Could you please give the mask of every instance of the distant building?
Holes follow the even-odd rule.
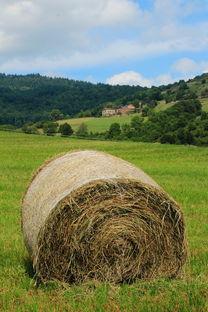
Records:
[[[102,111],[102,116],[105,117],[114,116],[119,114],[120,115],[127,115],[135,112],[139,110],[133,105],[131,104],[129,105],[127,105],[120,108],[104,108]]]
[[[102,116],[105,117],[113,116],[117,114],[118,114],[118,109],[110,108],[104,108],[102,111]]]
[[[130,104],[131,105],[122,106],[124,107],[119,108],[119,113],[122,115],[127,115],[131,113],[134,113],[136,111],[136,107],[134,105]]]

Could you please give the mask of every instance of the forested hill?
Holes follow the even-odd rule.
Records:
[[[165,104],[172,103],[183,100],[196,99],[200,100],[204,108],[208,111],[208,74],[204,74],[186,82],[182,80],[178,82],[164,86],[147,88],[143,88],[139,86],[113,86],[101,83],[95,84],[87,82],[71,80],[63,78],[53,78],[42,76],[38,74],[22,75],[10,75],[0,74],[0,124],[11,124],[19,127],[26,123],[47,120],[52,110],[59,110],[63,118],[75,117],[78,113],[83,112],[83,116],[98,116],[104,106],[118,107],[129,104],[133,104],[137,107],[143,106],[144,113],[148,114],[148,110],[152,110],[161,102]]]
[[[101,104],[107,102],[111,102],[129,95],[134,95],[144,88],[138,87],[126,86],[112,86],[104,84],[94,84],[87,82],[78,81],[61,78],[51,78],[39,75],[40,74],[20,75],[10,75],[0,74],[0,124],[11,124],[19,126],[27,122],[33,122],[45,119],[46,121],[50,112],[55,109],[59,109],[61,113],[68,118],[74,116],[81,111],[91,110],[92,114],[97,114],[97,111]]]

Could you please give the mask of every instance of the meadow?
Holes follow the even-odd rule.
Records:
[[[75,132],[77,131],[81,123],[82,123],[86,124],[88,131],[94,133],[99,132],[97,133],[103,132],[109,130],[111,124],[114,123],[118,123],[121,125],[126,123],[130,123],[133,116],[137,115],[139,114],[131,114],[129,115],[122,116],[100,117],[92,117],[74,118],[56,121],[60,124],[58,125],[65,123],[65,122],[69,123]],[[166,104],[164,100],[163,100],[159,102],[159,104],[155,107],[154,111],[157,112],[163,111],[170,107],[174,104],[174,102]],[[200,99],[203,107],[203,111],[208,112],[208,102],[207,98],[202,98],[204,99]]]
[[[61,120],[57,122],[60,124],[62,124],[66,122],[70,124],[75,132],[76,131],[77,131],[81,123],[82,123],[86,124],[88,131],[93,131],[93,133],[100,132],[102,132],[108,130],[111,124],[117,122],[115,123],[119,123],[121,125],[125,123],[130,123],[131,119],[134,115],[135,114],[130,114],[132,115],[121,116],[101,117],[92,117],[74,118],[65,120]]]
[[[35,312],[44,311],[77,311],[81,312],[130,311],[152,312],[169,311],[189,312],[193,311],[200,312],[208,311],[208,181],[208,148],[203,148],[191,146],[163,145],[157,144],[130,142],[93,141],[70,138],[52,137],[22,134],[18,133],[0,132],[0,311]],[[22,239],[20,209],[22,196],[33,172],[47,159],[59,153],[78,149],[92,149],[105,151],[128,161],[141,168],[150,175],[180,204],[184,213],[187,229],[187,237],[189,248],[189,257],[181,277],[173,280],[139,280],[130,285],[124,284],[118,285],[101,283],[97,281],[89,281],[81,285],[69,285],[51,282],[46,285],[36,286],[33,277],[32,266]]]

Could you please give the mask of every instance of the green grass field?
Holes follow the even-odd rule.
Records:
[[[0,132],[0,311],[36,312],[55,311],[86,311],[90,312],[95,311],[99,312],[112,311],[138,311],[145,312],[158,311],[201,312],[208,311],[208,191],[208,148],[140,143],[132,142],[104,142],[32,135],[4,132]],[[32,173],[47,159],[59,153],[76,149],[95,149],[108,152],[124,159],[140,167],[154,178],[166,191],[180,203],[185,215],[185,219],[187,226],[187,237],[189,245],[189,257],[182,277],[175,280],[138,281],[131,285],[102,284],[96,281],[90,281],[80,286],[59,284],[52,282],[47,285],[36,287],[32,275],[31,264],[22,240],[20,211],[21,199]]]
[[[60,124],[62,124],[66,122],[70,124],[72,127],[74,131],[76,131],[81,123],[85,123],[87,125],[89,133],[91,130],[93,133],[98,132],[100,132],[108,130],[111,124],[115,122],[120,123],[118,124],[130,123],[131,119],[134,115],[128,115],[127,116],[123,116],[103,117],[92,117],[78,118],[74,118],[66,120],[61,120],[57,122]]]
[[[158,112],[166,110],[168,108],[169,108],[175,104],[174,102],[170,103],[166,103],[163,99],[162,101],[160,101],[158,105],[154,108],[155,112]]]
[[[131,119],[135,114],[133,115],[122,116],[102,117],[91,117],[79,118],[75,118],[64,120],[59,120],[58,123],[61,124],[65,123],[65,122],[69,123],[72,127],[74,131],[77,131],[81,123],[85,123],[87,126],[89,132],[91,131],[94,133],[98,132],[102,132],[108,130],[111,124],[115,122],[119,123],[121,125],[125,123],[130,123]],[[165,101],[161,101],[155,108],[155,112],[163,111],[172,106],[175,103],[170,103],[166,104]],[[204,97],[201,101],[203,106],[203,110],[207,112],[208,112],[208,99]]]

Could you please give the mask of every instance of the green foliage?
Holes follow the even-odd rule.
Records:
[[[185,128],[179,128],[176,133],[178,141],[181,144],[194,144],[194,138],[191,132]]]
[[[83,111],[83,110],[77,114],[77,118],[90,117],[92,116],[92,111],[90,110]]]
[[[178,84],[179,88],[179,90],[187,90],[188,89],[188,85],[187,84],[184,80],[180,80]]]
[[[55,109],[51,111],[48,117],[49,120],[54,121],[61,119],[62,115],[59,109]]]
[[[54,122],[50,121],[52,122],[45,122],[43,126],[43,129],[44,133],[50,135],[51,133],[51,135],[57,132],[58,124]]]
[[[97,84],[60,78],[51,78],[38,75],[28,75],[24,76],[20,75],[8,75],[0,74],[0,108],[1,112],[0,117],[0,124],[11,124],[21,126],[28,122],[36,122],[42,120],[48,120],[49,116],[52,121],[63,118],[65,116],[74,116],[82,111],[87,111],[89,116],[89,111],[92,116],[100,115],[102,109],[101,107],[103,103],[110,102],[131,94],[132,95],[139,91],[142,87],[128,86],[112,86],[99,83]]]
[[[45,122],[46,124],[46,120],[42,120],[37,122],[34,124],[35,127],[39,129],[43,128],[44,124]]]
[[[25,124],[24,126],[23,124],[22,130],[24,133],[31,134],[36,134],[38,133],[37,128],[35,125],[29,124]]]
[[[151,113],[146,121],[139,115],[132,117],[130,124],[124,124],[121,128],[115,123],[112,124],[106,138],[111,139],[115,139],[119,138],[137,141],[166,143],[175,144],[187,144],[191,145],[196,144],[207,144],[206,139],[200,140],[208,136],[208,115],[201,111],[202,106],[199,100],[195,99],[185,100],[179,101],[169,108],[164,111],[156,112],[151,112]],[[200,119],[203,122],[199,122]]]
[[[142,124],[144,120],[143,118],[137,115],[138,116],[134,116],[131,120],[131,124],[130,122],[131,128],[133,128],[137,133],[137,131],[139,132],[141,128]]]
[[[170,133],[165,133],[167,134],[162,135],[160,139],[160,143],[164,144],[166,143],[171,144],[175,144],[176,142],[176,136],[174,134]]]
[[[88,134],[88,129],[86,124],[85,123],[81,123],[76,133],[77,136],[87,136]]]
[[[14,130],[15,128],[15,126],[10,124],[2,124],[4,125],[0,125],[0,130]]]
[[[150,89],[149,96],[149,100],[152,101],[150,100],[155,101],[159,101],[163,99],[163,97],[159,88],[153,87]]]
[[[208,97],[208,88],[206,88],[201,91],[201,96],[204,97]]]
[[[129,138],[133,137],[133,132],[130,124],[124,123],[126,124],[122,124],[121,127],[122,138],[126,139],[125,138],[129,139]]]
[[[69,136],[73,134],[73,130],[70,124],[66,123],[62,124],[59,126],[59,132],[64,136]]]
[[[148,116],[149,112],[150,112],[150,108],[148,106],[144,106],[142,109],[142,116],[144,117]]]
[[[118,139],[121,133],[121,131],[120,124],[118,123],[112,123],[107,134],[107,138],[112,139]]]
[[[152,109],[148,112],[146,108],[143,109],[143,116],[150,116],[151,111],[156,109],[163,99],[167,103],[175,103],[175,101],[190,100],[194,100],[203,98],[204,108],[207,104],[208,94],[208,74],[204,74],[193,79],[187,82],[183,81],[165,86],[155,87],[150,88],[137,86],[112,86],[100,83],[96,84],[91,83],[60,78],[51,78],[38,75],[10,75],[0,74],[0,124],[11,124],[17,127],[22,127],[26,123],[30,122],[34,123],[42,120],[49,120],[53,121],[76,116],[81,117],[96,116],[100,116],[103,108],[107,106],[112,107],[119,107],[124,105],[133,104],[140,110],[142,106]]]

